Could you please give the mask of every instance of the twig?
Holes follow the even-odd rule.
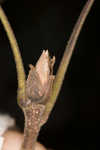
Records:
[[[25,118],[24,139],[21,149],[22,150],[35,150],[35,146],[40,129],[42,125],[46,122],[51,111],[54,105],[62,85],[64,78],[66,72],[76,43],[80,32],[87,16],[93,3],[96,0],[88,0],[84,7],[78,20],[74,28],[70,38],[63,57],[58,70],[55,80],[54,79],[53,72],[53,65],[55,61],[55,59],[50,59],[48,53],[48,51],[43,51],[43,52],[39,60],[36,65],[36,67],[30,66],[30,71],[25,85],[25,75],[21,57],[20,54],[18,46],[11,28],[5,15],[2,9],[2,7],[0,7],[0,18],[4,26],[5,30],[7,34],[14,54],[16,65],[18,77],[18,86],[19,92],[18,90],[19,103],[24,113]],[[54,81],[54,83],[53,83],[53,79]],[[53,84],[53,88],[52,87]]]
[[[14,35],[13,31],[7,18],[1,6],[0,7],[0,19],[3,25],[9,40],[13,53],[16,65],[17,70],[18,82],[18,101],[22,99],[25,99],[25,74],[23,65],[21,56],[20,51],[18,45],[16,41],[16,39]]]
[[[45,109],[45,105],[48,101],[48,97],[50,96],[51,92],[51,90],[54,78],[53,73],[52,71],[55,59],[54,57],[51,59],[50,59],[48,51],[43,51],[43,52],[38,61],[36,64],[36,66],[34,68],[31,64],[29,74],[26,83],[26,99],[25,101],[21,101],[21,105],[23,109],[25,118],[24,138],[24,139],[21,150],[34,150],[38,135],[41,127],[47,120],[48,119],[43,116]]]

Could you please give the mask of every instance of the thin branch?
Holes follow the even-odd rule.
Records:
[[[23,65],[21,56],[19,48],[15,37],[13,31],[7,18],[1,6],[0,7],[0,19],[3,25],[9,40],[11,46],[15,61],[17,70],[18,80],[18,100],[23,99],[25,99],[25,74]]]
[[[47,51],[43,51],[40,57],[35,66],[31,65],[30,64],[30,69],[27,80],[26,81],[26,95],[25,93],[26,98],[24,102],[24,104],[22,100],[21,105],[22,106],[25,118],[24,136],[23,144],[22,145],[21,150],[35,150],[35,147],[37,139],[41,126],[46,122],[48,118],[46,118],[43,116],[45,109],[45,103],[47,102],[48,98],[51,93],[52,85],[54,80],[53,71],[53,66],[55,59],[54,57],[52,58],[49,57],[48,49]]]
[[[85,5],[76,23],[72,33],[68,42],[67,46],[66,46],[64,54],[62,59],[58,70],[57,73],[56,77],[54,81],[52,93],[50,99],[49,99],[47,104],[46,107],[45,114],[49,114],[51,111],[56,101],[58,95],[60,91],[64,78],[66,72],[68,68],[69,63],[73,53],[75,46],[81,30],[85,21],[86,18],[95,0],[88,0]]]
[[[43,54],[37,64],[35,68],[31,66],[28,78],[26,84],[26,92],[25,89],[25,75],[21,57],[20,54],[19,49],[12,30],[4,13],[2,8],[0,6],[0,18],[4,26],[6,32],[8,36],[14,55],[17,69],[18,77],[19,98],[26,101],[19,102],[22,107],[23,112],[24,110],[25,121],[24,136],[24,140],[22,145],[21,150],[35,150],[35,146],[40,129],[43,124],[47,121],[49,114],[51,111],[55,103],[57,97],[61,88],[64,78],[66,72],[76,43],[80,32],[87,16],[93,3],[96,0],[88,0],[85,6],[82,11],[80,16],[75,26],[71,36],[70,38],[60,65],[56,76],[54,82],[53,86],[52,93],[50,91],[51,87],[54,77],[52,74],[53,65],[55,60],[53,59],[49,59],[48,52],[49,51],[44,51]],[[49,95],[51,97],[48,99]]]

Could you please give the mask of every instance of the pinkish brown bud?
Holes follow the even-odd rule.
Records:
[[[49,56],[48,49],[47,51],[43,51],[42,54],[39,59],[37,63],[36,62],[36,67],[34,67],[31,65],[30,64],[30,69],[27,81],[26,82],[26,97],[29,101],[31,100],[33,102],[38,103],[42,103],[46,102],[46,101],[50,95],[50,93],[51,91],[54,78],[53,73],[53,66],[55,61],[55,57],[52,58],[52,60]]]

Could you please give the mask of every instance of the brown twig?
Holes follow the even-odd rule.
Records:
[[[32,102],[29,106],[24,109],[25,122],[24,133],[24,140],[22,145],[21,150],[35,150],[35,145],[37,141],[37,139],[40,129],[41,126],[40,125],[42,115],[44,111],[44,108],[46,108],[42,105],[36,104],[36,105],[33,103]]]
[[[30,143],[34,138],[36,140],[38,136],[38,133],[42,125],[46,122],[51,111],[54,105],[59,92],[61,88],[62,83],[65,75],[65,73],[68,67],[68,65],[70,61],[72,54],[74,50],[75,45],[78,38],[80,32],[82,28],[84,21],[85,23],[86,16],[87,16],[92,5],[94,1],[95,0],[88,0],[83,9],[75,26],[72,33],[67,46],[65,50],[65,52],[60,65],[56,76],[53,84],[52,92],[49,93],[51,93],[50,95],[50,99],[49,97],[45,100],[47,100],[45,104],[43,100],[41,105],[40,103],[41,106],[45,106],[44,112],[43,110],[42,112],[42,116],[40,118],[41,122],[40,120],[40,125],[38,129],[38,132],[34,134],[34,133],[31,132],[30,134],[29,129],[28,130],[27,128],[27,132],[31,135],[30,136],[26,136],[26,140],[25,139],[24,142],[24,149],[21,150],[35,150],[35,144],[34,142],[33,147],[30,148],[31,143],[30,145],[29,143],[29,147],[26,148],[25,145],[25,141],[26,141],[29,139]],[[36,120],[35,121],[31,119],[33,117],[31,116],[30,115],[30,120],[31,120],[35,122]],[[41,61],[40,65],[41,67],[41,63],[44,61],[45,63],[45,59],[43,59],[43,61]],[[43,66],[46,66],[44,62]],[[33,129],[34,131],[35,133],[35,128]],[[42,70],[40,68],[38,69]],[[27,120],[26,123],[28,123]],[[23,133],[27,134],[25,133],[26,131]],[[32,135],[33,133],[34,137]],[[46,70],[45,68],[44,70]],[[36,83],[38,83],[37,81]],[[30,83],[29,85],[31,85]],[[32,89],[34,89],[33,87]],[[31,95],[30,93],[29,95]],[[34,68],[33,69],[34,71]],[[39,90],[38,91],[39,93]],[[32,104],[32,101],[31,102]],[[26,116],[27,118],[27,115]]]
[[[21,149],[22,150],[35,150],[35,146],[40,129],[42,125],[46,122],[49,115],[55,103],[57,97],[61,88],[62,83],[72,55],[76,43],[80,32],[87,16],[93,3],[96,0],[88,0],[81,13],[72,33],[67,46],[65,50],[64,55],[60,64],[55,80],[54,79],[53,72],[53,67],[55,60],[55,58],[51,59],[49,57],[48,51],[43,51],[43,52],[39,60],[36,65],[36,67],[31,66],[28,78],[25,85],[25,76],[23,66],[18,47],[14,35],[6,17],[1,7],[0,8],[0,18],[3,24],[8,36],[15,58],[18,75],[19,90],[21,87],[21,91],[22,91],[19,103],[24,113],[25,117],[24,139]],[[18,62],[20,57],[20,63]],[[21,72],[22,70],[22,74],[21,76]],[[53,84],[53,79],[54,81],[54,83]]]
[[[24,137],[24,139],[21,150],[35,150],[35,146],[39,132],[41,127],[47,120],[47,118],[43,117],[44,112],[45,108],[45,104],[46,104],[51,93],[51,90],[54,78],[53,73],[53,67],[55,59],[54,57],[51,59],[50,59],[48,51],[43,51],[43,52],[38,61],[36,64],[35,68],[31,65],[30,64],[30,69],[28,77],[26,83],[26,97],[25,101],[23,100],[19,101],[20,105],[24,112],[25,120]]]

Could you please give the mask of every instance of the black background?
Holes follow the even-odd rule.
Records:
[[[96,150],[96,140],[99,144],[100,139],[100,135],[96,136],[96,121],[99,115],[100,114],[96,115],[96,94],[95,79],[96,75],[95,73],[96,69],[95,65],[98,46],[97,41],[97,35],[96,30],[97,26],[96,22],[97,12],[96,1],[90,12],[80,35],[73,55],[65,78],[62,88],[55,106],[53,110],[47,123],[43,127],[40,133],[39,137],[39,141],[45,145],[46,147],[50,147],[56,150],[92,150],[90,149]],[[35,64],[41,54],[43,49],[48,49],[51,56],[56,55],[56,63],[54,69],[54,73],[55,75],[58,67],[66,45],[69,37],[72,31],[74,25],[86,1],[76,0],[40,0],[36,1],[30,0],[20,0],[22,1],[14,0],[8,0],[2,5],[6,13],[14,31],[19,45],[23,60],[25,68],[27,75],[29,69],[28,64]],[[17,82],[16,69],[14,61],[12,52],[7,37],[3,28],[2,24],[0,22],[0,111],[8,113],[16,119],[17,126],[23,131],[24,121],[23,113],[18,106],[16,101],[17,89]],[[100,75],[100,70],[98,65],[97,69]],[[97,64],[99,64],[100,64],[99,58]],[[99,32],[100,25],[97,32]]]

